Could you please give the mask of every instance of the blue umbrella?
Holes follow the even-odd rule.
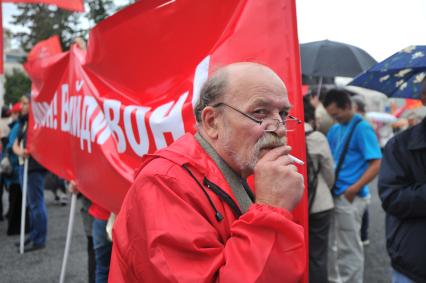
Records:
[[[414,99],[420,99],[420,93],[421,83],[426,75],[426,46],[409,46],[381,62],[375,65],[352,80],[349,84],[379,91],[385,94],[389,97],[409,98]]]

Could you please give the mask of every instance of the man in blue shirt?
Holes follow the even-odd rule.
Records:
[[[369,202],[370,197],[367,185],[378,173],[380,166],[380,160],[382,156],[379,143],[371,125],[359,115],[354,113],[349,95],[344,89],[332,89],[327,94],[323,103],[329,115],[333,117],[337,122],[329,131],[327,136],[335,163],[337,168],[347,141],[350,140],[339,171],[336,177],[334,194],[335,208],[333,215],[330,236],[330,245],[329,282],[363,282],[364,254],[362,243],[360,237],[360,231],[362,216]]]

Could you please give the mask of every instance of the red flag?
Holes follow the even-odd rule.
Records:
[[[55,35],[45,40],[38,42],[29,53],[27,57],[27,61],[24,65],[25,69],[30,76],[32,81],[32,93],[38,93],[44,83],[49,83],[49,76],[47,71],[51,61],[63,57],[62,51],[59,39],[59,36]]]
[[[420,101],[422,100],[414,99],[406,99],[405,101],[406,109],[415,109],[423,106],[422,102]]]
[[[70,51],[43,60],[45,67],[36,71],[43,73],[45,79],[33,98],[30,133],[32,140],[30,150],[35,158],[53,172],[67,179],[76,179],[79,187],[87,196],[108,209],[118,211],[124,196],[133,180],[133,170],[139,166],[141,156],[166,146],[187,132],[194,131],[193,106],[198,97],[201,86],[210,72],[220,66],[239,61],[253,61],[270,66],[286,83],[290,100],[295,106],[291,113],[298,117],[303,117],[299,52],[297,36],[295,5],[294,0],[273,0],[253,1],[231,0],[220,3],[214,0],[194,1],[190,0],[170,1],[151,0],[137,2],[102,22],[91,31],[87,54],[75,46]],[[288,138],[295,156],[304,159],[305,148],[303,124],[298,130],[290,133]],[[294,212],[296,221],[307,228],[307,207],[305,199]]]
[[[0,36],[1,34],[0,41],[0,74],[3,74],[4,72],[4,68],[3,63],[4,65],[3,58],[3,29],[2,12],[2,4],[0,1]]]
[[[3,2],[24,3],[44,4],[48,4],[57,6],[61,8],[73,11],[82,12],[84,11],[84,1],[82,0],[3,0]]]
[[[32,49],[29,53],[27,57],[27,61],[31,61],[43,59],[62,52],[61,46],[60,43],[59,36],[55,35],[45,40],[38,42]]]

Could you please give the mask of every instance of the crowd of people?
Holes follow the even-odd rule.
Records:
[[[24,160],[28,159],[27,196],[26,222],[25,228],[24,253],[40,250],[46,248],[48,214],[45,201],[44,190],[51,191],[55,202],[63,206],[68,202],[67,192],[79,193],[74,182],[67,182],[44,168],[30,155],[26,147],[27,131],[30,97],[24,94],[20,100],[10,108],[4,107],[1,110],[0,130],[1,142],[0,183],[0,221],[7,220],[7,235],[12,236],[20,234],[23,191]],[[87,237],[88,269],[89,282],[107,282],[112,241],[107,237],[105,227],[111,213],[81,195],[82,206],[81,211]],[[3,191],[8,193],[8,211],[3,211]],[[19,247],[21,242],[16,242],[14,246]]]
[[[368,244],[368,207],[371,195],[368,184],[379,175],[379,192],[386,215],[386,229],[387,245],[393,269],[392,282],[426,282],[424,263],[426,226],[423,205],[426,199],[426,119],[391,139],[382,149],[373,127],[365,117],[365,106],[344,89],[337,88],[304,96],[305,135],[307,148],[309,207],[309,246],[305,248],[304,228],[294,221],[291,213],[300,201],[304,192],[304,179],[295,165],[287,139],[287,132],[300,127],[301,120],[288,114],[291,108],[285,84],[274,71],[263,65],[252,63],[235,63],[216,70],[204,85],[194,110],[197,123],[195,135],[188,133],[168,147],[143,157],[142,165],[115,221],[111,239],[107,232],[108,221],[113,215],[107,210],[79,193],[76,181],[67,183],[70,192],[80,194],[82,215],[87,239],[89,282],[140,282],[299,282],[309,267],[309,281],[314,283],[329,282],[349,283],[364,282],[364,246]],[[2,191],[5,187],[9,191],[8,234],[19,234],[24,159],[28,159],[28,235],[24,243],[26,252],[42,249],[46,246],[47,216],[43,190],[47,183],[60,201],[59,191],[64,194],[66,182],[47,172],[25,149],[29,98],[23,95],[21,101],[3,114],[0,129],[2,144],[2,159],[9,158],[13,170],[7,174],[0,163]],[[422,102],[426,106],[426,78],[422,85]],[[246,178],[252,175],[255,191],[250,188]],[[305,260],[309,248],[309,263]]]
[[[242,281],[295,282],[301,279],[304,263],[300,252],[305,248],[296,233],[300,229],[275,213],[288,216],[300,198],[294,195],[300,189],[285,138],[295,119],[288,115],[287,95],[282,83],[271,70],[263,66],[247,64],[237,64],[228,66],[216,72],[203,87],[200,100],[196,106],[197,131],[195,135],[188,134],[170,146],[146,158],[133,186],[126,197],[114,229],[114,240],[110,279],[114,282],[162,281],[210,281],[219,280]],[[365,116],[365,104],[344,89],[332,88],[320,97],[314,95],[304,97],[305,134],[307,143],[310,174],[316,174],[315,178],[308,177],[308,186],[315,186],[313,197],[309,197],[309,282],[364,282],[364,246],[369,244],[368,233],[369,220],[368,207],[372,195],[367,185],[379,175],[380,194],[387,217],[387,238],[392,267],[392,282],[426,282],[423,266],[424,249],[415,250],[417,245],[425,246],[421,236],[425,180],[424,167],[425,162],[424,147],[425,121],[390,140],[383,153],[375,130]],[[256,195],[243,180],[253,173],[255,177]],[[412,235],[403,242],[411,247],[399,246],[407,230]],[[426,78],[422,85],[423,104],[426,104]],[[251,265],[241,259],[256,258],[256,265]],[[290,206],[284,205],[286,200],[292,201]],[[393,166],[400,161],[401,167]]]
[[[425,169],[426,159],[425,150],[426,118],[389,140],[382,149],[372,124],[365,116],[366,109],[363,100],[344,89],[334,88],[322,93],[321,98],[314,93],[304,98],[305,122],[305,133],[316,129],[317,139],[313,139],[314,135],[306,134],[308,153],[316,163],[318,171],[310,170],[319,176],[315,199],[322,202],[323,209],[318,209],[318,205],[310,207],[309,222],[310,235],[309,248],[309,263],[310,282],[363,282],[364,258],[363,246],[369,244],[368,233],[369,218],[368,209],[370,194],[367,184],[378,175],[379,179],[378,186],[383,208],[386,213],[386,239],[392,267],[392,282],[397,283],[426,282],[426,275],[424,267],[425,241],[422,236],[424,231],[424,206],[426,179]],[[421,102],[426,106],[426,78],[421,83]],[[328,143],[324,148],[324,138],[321,134],[327,135]],[[329,166],[331,158],[335,166]],[[334,200],[330,202],[331,195]]]
[[[52,191],[58,203],[66,205],[67,201],[65,192],[59,195],[58,190],[64,190],[64,181],[49,172],[30,156],[26,148],[28,117],[30,99],[28,95],[23,95],[20,100],[9,109],[6,107],[1,108],[2,116],[0,123],[1,142],[0,188],[1,192],[8,191],[8,212],[3,212],[2,205],[0,210],[3,219],[3,213],[7,221],[7,235],[16,235],[20,233],[21,225],[23,176],[24,172],[24,159],[28,159],[28,177],[27,204],[25,230],[27,236],[24,243],[24,252],[34,251],[45,247],[47,235],[47,211],[44,198],[44,190],[47,189]],[[19,242],[14,245],[19,246]]]
[[[327,135],[329,150],[321,150],[322,158],[331,159],[335,165],[324,168],[320,174],[333,176],[334,182],[328,182],[328,192],[319,193],[323,198],[327,193],[333,197],[333,207],[319,213],[313,210],[310,211],[310,219],[323,218],[322,244],[324,252],[320,255],[317,254],[317,243],[311,241],[310,250],[310,259],[312,267],[310,269],[311,279],[316,278],[311,282],[363,282],[364,258],[363,241],[361,237],[363,218],[366,226],[368,217],[367,210],[370,194],[367,184],[377,176],[380,166],[380,162],[382,155],[378,140],[372,126],[361,115],[356,112],[356,104],[352,101],[349,93],[343,89],[334,88],[329,90],[320,102],[335,123],[322,133]],[[310,154],[315,155],[315,144],[311,145],[307,143]],[[318,262],[322,263],[321,269],[314,267],[319,266]],[[311,120],[311,125],[315,126],[315,120]],[[311,235],[315,239],[319,235]],[[322,166],[325,162],[319,162]],[[315,220],[309,224],[315,224]]]

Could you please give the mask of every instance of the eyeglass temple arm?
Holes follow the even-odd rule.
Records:
[[[303,123],[302,122],[301,120],[291,115],[288,115],[287,117],[292,120],[298,121],[296,122],[299,124]]]

